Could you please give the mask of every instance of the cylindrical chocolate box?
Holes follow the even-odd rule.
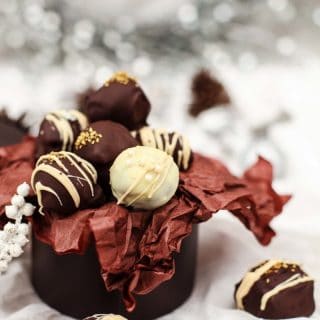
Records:
[[[131,313],[126,313],[122,300],[121,295],[118,291],[108,292],[106,289],[100,274],[100,267],[93,243],[84,255],[69,254],[65,255],[56,255],[51,247],[33,237],[32,282],[35,289],[42,300],[49,305],[64,314],[80,319],[93,314],[106,313],[120,314],[127,317],[131,320],[151,320],[171,312],[185,302],[192,292],[194,282],[197,256],[198,226],[194,225],[192,234],[183,241],[181,252],[175,255],[176,269],[172,279],[164,283],[147,295],[137,295],[137,308]]]

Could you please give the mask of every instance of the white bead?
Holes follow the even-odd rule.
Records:
[[[9,246],[9,254],[13,257],[15,258],[20,256],[23,252],[22,247],[17,244],[13,244]]]
[[[29,225],[26,223],[22,223],[18,225],[17,228],[17,232],[20,234],[24,235],[28,235],[29,231]]]
[[[155,176],[151,173],[147,173],[145,176],[145,180],[149,181],[153,181],[152,180],[154,177]]]
[[[17,231],[17,226],[14,224],[10,222],[8,222],[4,227],[3,229],[7,235],[14,235]]]
[[[0,233],[0,243],[5,242],[6,242],[7,238],[7,236],[6,232],[5,232],[1,230]]]
[[[6,242],[2,240],[0,242],[0,253],[4,251],[6,247]]]
[[[5,206],[5,212],[6,216],[10,219],[17,219],[18,217],[18,208],[16,206],[12,205],[8,206]]]
[[[15,238],[14,241],[16,244],[22,247],[28,243],[29,241],[26,236],[22,234],[18,234]]]
[[[0,260],[0,273],[6,272],[8,268],[8,263],[6,261]]]
[[[17,187],[17,194],[23,197],[27,197],[29,195],[30,191],[30,187],[28,183],[25,182],[23,183]]]
[[[33,205],[29,203],[25,203],[21,209],[19,210],[20,214],[24,215],[24,216],[28,217],[32,215],[33,215],[35,209],[35,205],[34,207]]]
[[[12,205],[16,206],[20,208],[21,207],[25,204],[25,200],[23,196],[19,195],[14,195],[11,200]]]
[[[10,262],[12,260],[12,256],[7,252],[1,252],[0,255],[0,261],[2,260],[8,262]]]

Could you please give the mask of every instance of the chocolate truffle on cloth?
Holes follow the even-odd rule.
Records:
[[[278,260],[268,260],[250,270],[236,287],[235,293],[235,297],[237,308],[244,310],[258,317],[269,319],[285,319],[299,317],[307,317],[312,315],[315,309],[313,293],[314,289],[314,281],[297,264]]]
[[[137,145],[137,141],[133,138],[128,130],[123,126],[117,123],[110,121],[99,121],[94,123],[93,123],[85,130],[81,132],[76,141],[74,149],[76,154],[97,166],[103,166],[103,168],[106,172],[107,169],[121,152],[126,149]]]
[[[45,117],[41,124],[37,141],[37,158],[52,151],[71,151],[75,140],[81,131],[87,127],[88,123],[87,117],[82,113],[76,110],[59,110],[48,113]]]
[[[146,209],[150,210],[158,208],[168,202],[174,195],[178,187],[179,179],[179,170],[172,157],[160,150],[153,148],[141,146],[127,149],[120,154],[114,162],[110,170],[110,183],[113,194],[117,199],[119,204],[123,204],[126,206],[131,206],[138,209]]]
[[[137,140],[141,145],[156,148],[165,152],[174,158],[174,160],[180,169],[184,170],[188,169],[191,162],[192,154],[190,146],[189,141],[186,137],[176,132],[169,132],[164,129],[154,129],[147,126],[137,131],[133,131],[132,134]]]
[[[122,124],[130,130],[136,130],[146,125],[146,120],[151,108],[148,99],[135,79],[124,72],[118,72],[111,77],[100,89],[88,96],[84,109],[85,112],[91,122],[102,120],[111,120]]]
[[[127,319],[119,315],[111,314],[95,314],[97,315],[90,316],[83,319],[84,320],[127,320]]]
[[[89,162],[70,152],[60,151],[51,153],[40,157],[32,174],[31,181],[33,190],[36,194],[40,208],[39,212],[43,214],[52,212],[64,215],[69,215],[80,209],[99,206],[103,200],[103,193],[100,187],[96,184],[97,180],[97,174],[95,169]]]

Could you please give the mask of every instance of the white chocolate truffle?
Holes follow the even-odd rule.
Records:
[[[154,148],[142,146],[130,148],[123,151],[115,160],[110,170],[110,182],[113,194],[117,199],[119,204],[123,204],[126,206],[131,206],[138,209],[145,209],[150,210],[155,209],[167,203],[173,196],[178,188],[179,178],[179,170],[172,157],[160,150]]]

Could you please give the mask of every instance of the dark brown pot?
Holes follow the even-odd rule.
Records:
[[[32,252],[33,256],[32,273],[32,282],[35,289],[42,300],[52,307],[64,314],[81,319],[87,316],[97,313],[111,313],[120,314],[127,317],[131,320],[151,320],[171,312],[187,300],[192,291],[194,282],[197,256],[198,227],[194,225],[194,230],[191,236],[184,240],[182,247],[181,253],[176,254],[176,271],[174,277],[169,281],[164,283],[152,292],[143,296],[136,296],[137,300],[137,306],[134,312],[129,314],[125,311],[120,294],[116,291],[112,292],[107,292],[101,277],[99,263],[93,245],[86,251],[85,255],[78,255],[72,254],[60,256],[55,254],[49,245],[44,244],[33,237],[33,241]]]

